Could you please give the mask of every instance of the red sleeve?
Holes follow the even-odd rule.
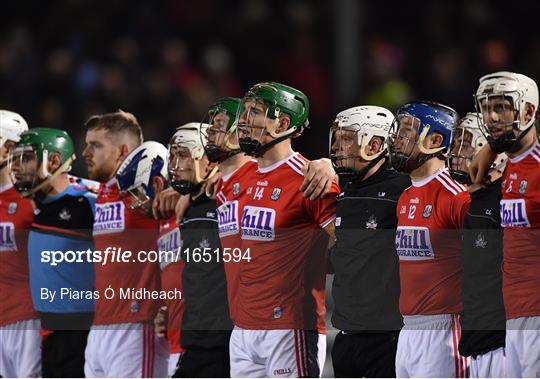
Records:
[[[336,198],[340,191],[339,185],[335,182],[333,182],[330,192],[323,198],[319,198],[313,201],[306,198],[303,199],[304,203],[304,207],[312,220],[314,220],[321,228],[325,227],[336,218],[336,206],[337,202]]]
[[[451,204],[452,216],[452,221],[456,228],[461,229],[463,225],[465,217],[469,209],[471,200],[470,199],[470,195],[468,191],[463,191],[458,194],[452,198]]]

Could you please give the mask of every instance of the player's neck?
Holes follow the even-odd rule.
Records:
[[[46,198],[50,198],[59,194],[66,190],[69,186],[70,185],[69,178],[67,173],[63,173],[58,176],[50,181],[49,186],[49,190],[46,196]]]
[[[292,149],[290,140],[288,139],[277,144],[264,153],[263,156],[257,158],[259,168],[264,168],[272,165],[288,157],[294,153]]]
[[[372,167],[368,170],[362,179],[363,180],[365,180],[377,172],[386,162],[386,158],[383,158]]]
[[[11,184],[11,180],[10,178],[9,171],[8,167],[3,167],[5,168],[0,169],[0,187],[3,188],[8,185]]]
[[[437,157],[432,157],[426,161],[419,167],[411,172],[410,175],[411,180],[416,182],[427,178],[433,175],[437,172],[445,168],[445,162]]]
[[[239,153],[227,158],[224,162],[219,163],[219,170],[222,176],[225,176],[230,174],[236,170],[251,159],[243,153]]]
[[[534,126],[530,128],[530,129],[522,139],[518,142],[519,146],[516,150],[517,151],[507,152],[508,157],[511,158],[517,157],[529,149],[535,144],[538,139],[538,135]]]

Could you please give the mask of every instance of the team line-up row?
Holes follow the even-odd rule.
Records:
[[[325,285],[327,274],[332,274],[333,326],[339,330],[331,352],[335,376],[434,377],[529,377],[540,373],[540,256],[535,233],[540,224],[540,146],[535,122],[538,105],[538,87],[530,77],[512,72],[497,72],[480,78],[473,111],[460,118],[451,107],[427,100],[405,103],[395,114],[377,105],[356,106],[340,112],[330,127],[329,158],[309,161],[291,148],[292,139],[301,137],[308,124],[310,105],[304,92],[281,83],[265,82],[252,86],[243,98],[221,98],[209,107],[206,119],[177,127],[167,147],[155,141],[143,141],[143,131],[133,114],[121,111],[93,116],[86,121],[85,148],[81,155],[87,165],[89,180],[69,176],[76,150],[67,132],[49,128],[30,128],[18,113],[1,110],[0,211],[2,215],[0,301],[5,307],[0,317],[0,376],[186,377],[320,377],[326,356]],[[132,259],[96,263],[92,259],[71,261],[65,252],[107,251],[112,245],[126,251],[181,251],[181,258],[166,262]],[[41,289],[51,291],[118,291],[123,288],[150,292],[181,291],[183,298],[41,298]],[[22,339],[24,352],[6,347]],[[203,260],[204,252],[221,252]],[[201,260],[186,252],[201,251]]]

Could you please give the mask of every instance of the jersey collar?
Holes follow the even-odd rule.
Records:
[[[540,142],[538,141],[532,145],[529,149],[519,155],[514,157],[515,158],[509,158],[510,162],[515,164],[527,157],[527,156],[531,154],[532,151],[540,146]]]
[[[299,154],[296,152],[292,152],[289,156],[269,166],[263,168],[259,167],[258,168],[258,172],[264,174],[272,171],[278,167],[285,163],[293,157],[297,156]]]
[[[446,167],[439,170],[433,174],[419,181],[415,181],[411,180],[412,186],[417,187],[421,187],[425,185],[438,176],[444,172],[448,172],[448,167],[447,169]]]
[[[0,187],[0,193],[2,193],[9,190],[13,187],[13,184],[11,183],[9,183],[5,185]]]

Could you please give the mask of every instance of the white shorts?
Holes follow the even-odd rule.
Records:
[[[167,340],[163,338],[156,337],[153,325],[142,323],[123,323],[125,324],[93,325],[90,331],[85,352],[85,365],[84,369],[86,377],[167,377],[168,361],[169,356]]]
[[[467,358],[459,355],[458,346],[461,333],[458,315],[441,315],[425,316],[419,315],[417,316],[404,316],[404,326],[399,335],[396,358],[396,374],[398,378],[421,377],[455,377],[460,378],[467,377],[468,373]]]
[[[230,345],[231,378],[245,377],[320,377],[326,355],[326,335],[320,334],[315,331],[295,330],[288,329],[284,330],[247,330],[235,327],[231,334]]]
[[[506,368],[508,377],[540,377],[540,316],[524,317],[507,320],[506,343]]]
[[[5,377],[41,377],[41,348],[42,338],[40,334],[40,321],[37,319],[29,319],[0,327],[0,376]]]
[[[172,377],[176,371],[178,362],[181,358],[183,354],[183,352],[179,352],[177,353],[170,353],[168,363],[168,371],[169,377]]]
[[[505,348],[502,347],[487,353],[479,355],[476,358],[470,357],[470,378],[506,378],[505,361]]]

